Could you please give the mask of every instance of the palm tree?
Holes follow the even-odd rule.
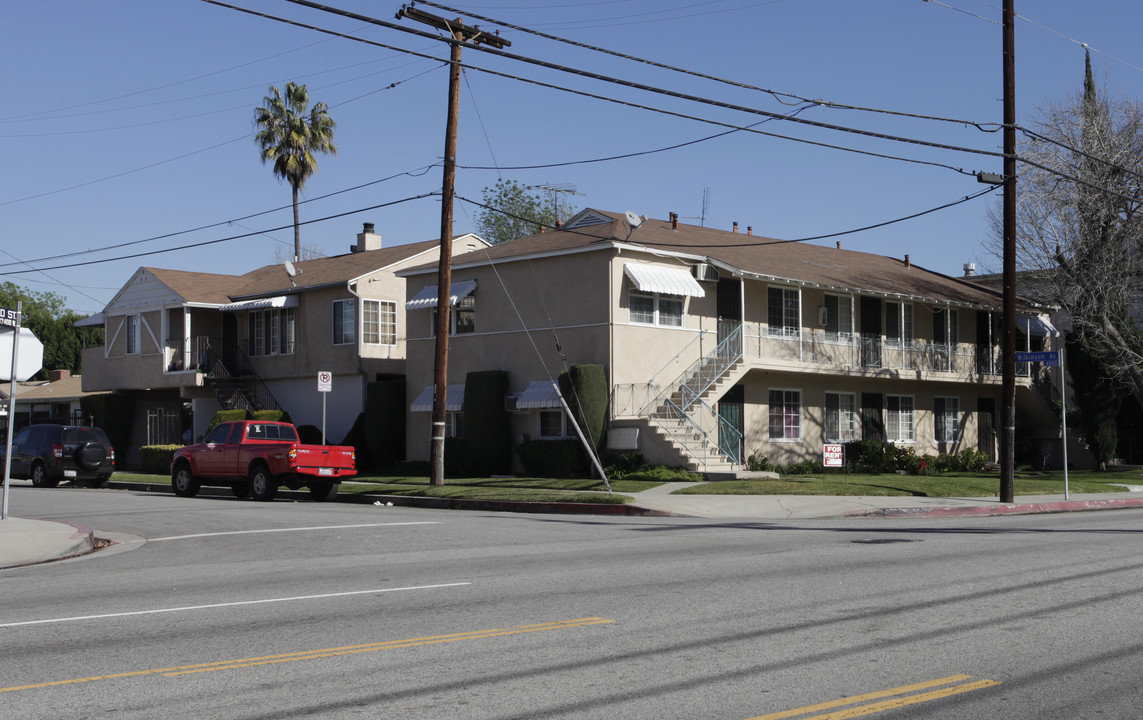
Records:
[[[261,149],[262,163],[273,161],[274,174],[290,183],[292,190],[294,229],[294,261],[299,261],[301,252],[298,197],[308,177],[318,170],[315,152],[337,154],[333,139],[336,124],[330,117],[325,103],[319,102],[309,109],[309,95],[306,86],[287,82],[284,97],[277,87],[269,87],[271,94],[264,98],[262,106],[256,108],[254,120],[259,129],[255,138]]]

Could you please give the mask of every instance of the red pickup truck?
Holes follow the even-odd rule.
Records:
[[[355,448],[348,446],[301,445],[295,426],[288,423],[246,420],[218,424],[200,444],[183,447],[175,452],[171,465],[172,489],[177,496],[190,497],[196,495],[202,485],[229,485],[237,497],[252,495],[255,500],[268,501],[275,497],[280,484],[295,490],[307,485],[315,502],[335,498],[341,478],[355,475]]]

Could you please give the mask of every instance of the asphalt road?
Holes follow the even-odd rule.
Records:
[[[1143,577],[1143,512],[1131,510],[960,520],[849,520],[733,523],[674,518],[608,518],[486,513],[301,502],[258,503],[227,498],[186,498],[126,491],[14,487],[12,500],[21,517],[68,520],[93,527],[120,544],[82,559],[0,571],[0,718],[496,718],[904,718],[1137,718],[1143,694],[1136,679],[1143,659],[1139,598]]]

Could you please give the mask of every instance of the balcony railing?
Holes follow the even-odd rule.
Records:
[[[168,339],[164,344],[164,366],[166,372],[197,371],[209,372],[212,368],[215,357],[213,348],[219,344],[219,339],[205,336],[196,336],[188,339]]]

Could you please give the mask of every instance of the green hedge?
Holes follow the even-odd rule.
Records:
[[[260,410],[253,412],[251,419],[267,422],[281,422],[292,423],[289,413],[283,410]]]
[[[466,375],[463,409],[464,415],[464,444],[456,444],[457,452],[464,454],[460,460],[472,477],[484,477],[496,474],[508,474],[511,470],[511,441],[509,416],[504,407],[504,399],[508,385],[507,371],[472,371]],[[446,463],[449,454],[446,446]]]
[[[536,477],[586,477],[588,473],[588,465],[582,445],[578,439],[564,439],[562,440],[526,440],[517,446],[517,452],[526,475]]]
[[[141,466],[140,471],[147,474],[168,475],[174,453],[184,446],[176,444],[171,445],[158,445],[144,446],[140,448]]]
[[[607,379],[603,366],[591,364],[571,365],[568,371],[561,373],[559,377],[559,388],[577,423],[594,448],[601,448],[605,437],[609,395]]]
[[[242,409],[236,409],[234,410],[221,410],[216,412],[210,423],[204,432],[204,436],[209,434],[214,428],[220,424],[227,422],[231,422],[244,420],[248,418],[247,412]]]

